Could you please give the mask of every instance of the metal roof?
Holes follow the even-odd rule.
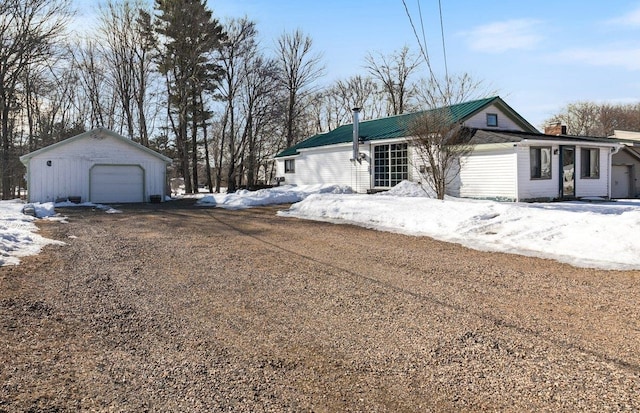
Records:
[[[499,97],[495,96],[488,98],[466,102],[449,106],[414,113],[404,114],[367,121],[359,122],[359,134],[361,139],[365,141],[399,138],[408,136],[410,126],[415,119],[426,113],[440,111],[449,111],[452,123],[460,123],[469,118],[490,104],[497,103],[512,117],[517,117],[524,129],[537,130],[523,119]],[[276,157],[292,156],[298,154],[300,149],[311,148],[351,142],[353,138],[353,124],[346,124],[326,133],[315,135],[279,153]]]

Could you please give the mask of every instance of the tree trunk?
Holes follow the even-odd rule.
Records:
[[[221,130],[220,144],[218,160],[216,167],[216,187],[215,192],[219,193],[221,188],[222,174],[222,166],[224,154],[225,142],[226,130],[226,126],[228,122],[228,107],[224,114]]]
[[[198,125],[199,107],[197,103],[197,94],[194,88],[192,96],[192,134],[191,138],[192,146],[192,168],[193,188],[193,192],[196,193],[198,192],[198,154],[197,135]]]
[[[256,183],[256,167],[255,163],[256,155],[255,153],[256,149],[255,140],[253,132],[253,118],[250,112],[247,119],[248,141],[248,146],[247,167],[246,165],[247,173],[247,187],[251,188],[255,187]]]
[[[210,160],[208,140],[207,135],[207,125],[206,120],[204,115],[202,121],[203,139],[203,143],[205,151],[205,164],[206,172],[207,184],[209,191],[209,193],[213,193],[213,184],[212,180]],[[199,103],[201,112],[204,114],[204,105],[202,97],[202,94],[201,94]]]

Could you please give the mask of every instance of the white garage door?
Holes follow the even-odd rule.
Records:
[[[140,166],[134,165],[96,165],[91,169],[90,176],[90,201],[96,203],[135,203],[144,201],[144,171]]]

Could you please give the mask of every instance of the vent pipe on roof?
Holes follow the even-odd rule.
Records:
[[[353,114],[353,138],[352,145],[353,151],[351,160],[355,162],[356,161],[361,162],[359,154],[359,113],[362,108],[356,107],[352,108]]]

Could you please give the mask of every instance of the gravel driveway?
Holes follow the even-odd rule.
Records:
[[[638,411],[640,407],[640,273],[581,269],[547,260],[505,254],[480,252],[430,239],[378,232],[356,227],[277,217],[275,207],[238,211],[196,207],[186,202],[124,207],[120,215],[85,209],[65,209],[69,224],[40,222],[41,234],[67,242],[67,247],[49,246],[40,255],[23,259],[21,266],[0,268],[0,412],[29,411],[242,411],[246,412],[431,411]]]

